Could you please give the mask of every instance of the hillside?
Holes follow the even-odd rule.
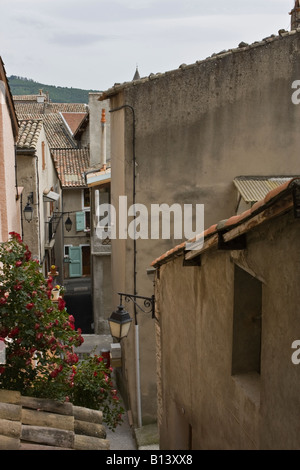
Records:
[[[38,94],[40,89],[42,89],[44,93],[48,92],[52,102],[61,103],[88,103],[88,93],[97,91],[99,90],[87,90],[49,85],[43,84],[35,81],[31,79],[11,75],[8,79],[12,95],[25,95]]]

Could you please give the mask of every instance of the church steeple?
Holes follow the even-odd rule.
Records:
[[[300,27],[300,4],[299,0],[295,0],[295,4],[293,9],[290,13],[291,17],[291,30],[298,29],[296,28]]]
[[[140,78],[140,76],[138,71],[138,67],[136,67],[135,76],[134,74],[133,81],[141,79]]]

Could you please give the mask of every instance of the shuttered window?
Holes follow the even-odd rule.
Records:
[[[83,212],[76,212],[76,231],[83,231],[85,228],[85,213]]]

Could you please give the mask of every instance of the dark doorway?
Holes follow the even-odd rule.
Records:
[[[91,270],[90,253],[90,246],[83,246],[81,247],[82,251],[82,274],[85,275],[90,275]]]
[[[64,297],[66,304],[67,311],[69,315],[73,315],[75,319],[75,329],[81,328],[83,334],[90,334],[94,333],[93,322],[93,316],[92,297],[90,293],[75,293],[73,294],[66,294]]]

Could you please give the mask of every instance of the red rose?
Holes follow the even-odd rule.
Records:
[[[22,265],[22,261],[18,260],[20,261],[16,261],[15,265],[16,267],[20,267]]]
[[[8,337],[12,338],[12,337],[16,336],[19,332],[19,328],[17,326],[13,328],[8,335]]]
[[[27,310],[31,310],[34,306],[34,303],[31,302],[27,304],[26,307]]]
[[[64,300],[60,297],[59,296],[58,303],[58,310],[60,310],[60,311],[64,310],[66,304]]]

